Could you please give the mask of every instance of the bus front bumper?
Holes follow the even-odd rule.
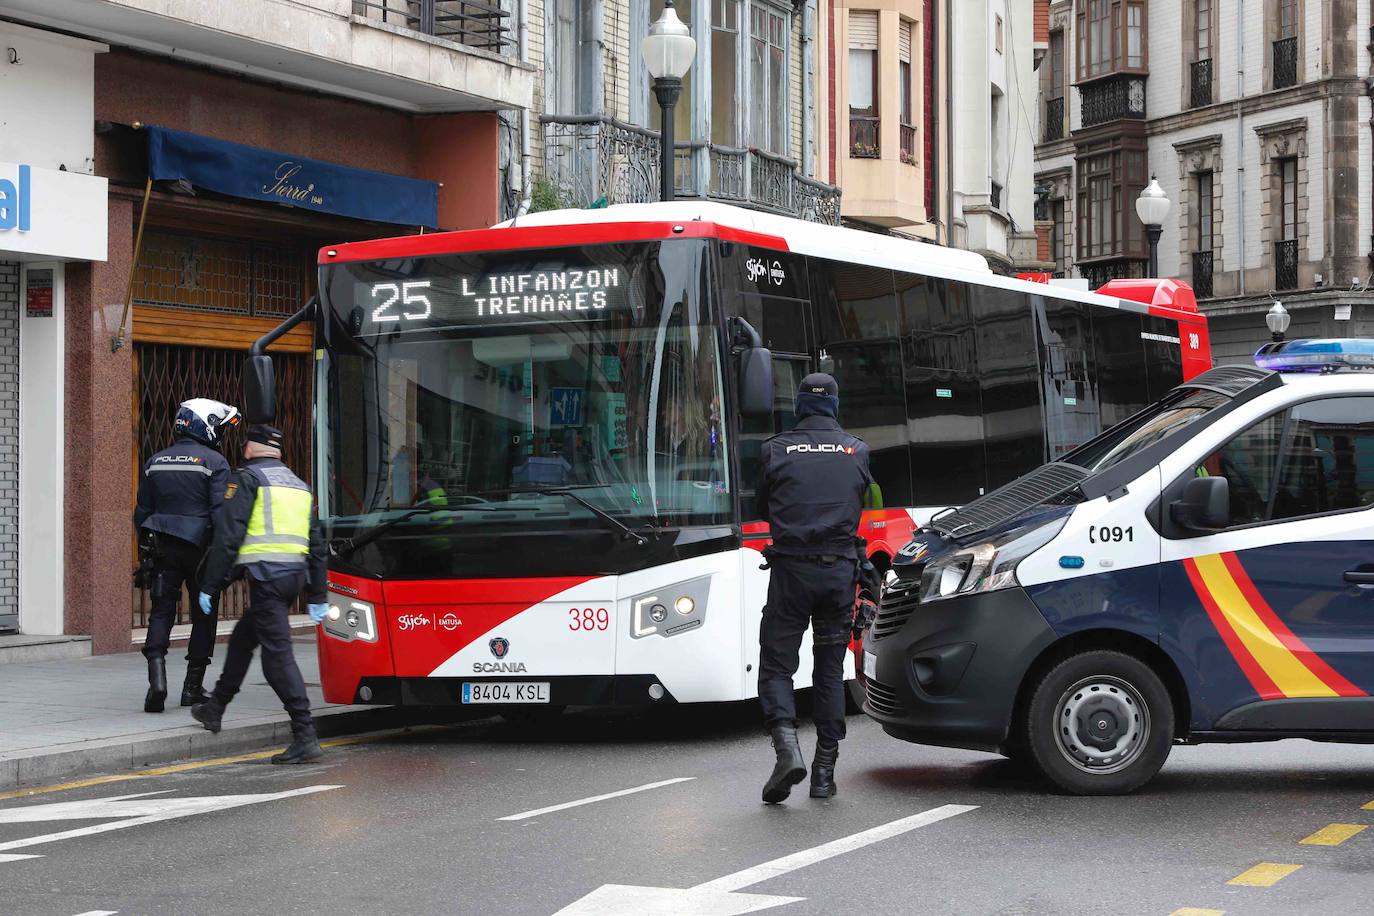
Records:
[[[870,670],[864,711],[894,737],[918,743],[998,752],[1006,746],[1018,691],[1033,660],[1057,638],[1048,623],[1023,588],[1011,588],[919,605],[901,629],[879,640],[866,639],[863,650],[876,656],[866,662]]]
[[[375,676],[360,678],[352,703],[362,705],[422,706],[463,706],[464,684],[548,684],[548,704],[522,704],[533,710],[541,706],[636,706],[674,704],[678,702],[657,678],[651,675],[542,676],[533,674],[518,678],[409,677]],[[473,704],[501,708],[501,703]]]

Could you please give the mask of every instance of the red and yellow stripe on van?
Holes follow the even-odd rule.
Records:
[[[1267,603],[1246,572],[1235,552],[1200,556],[1183,561],[1191,583],[1219,634],[1261,699],[1348,697],[1366,695],[1337,672],[1288,628]]]

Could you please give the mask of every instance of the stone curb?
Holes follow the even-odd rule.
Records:
[[[217,736],[197,726],[168,729],[167,733],[148,738],[147,734],[73,743],[56,747],[23,750],[0,758],[0,791],[38,786],[80,777],[160,766],[199,758],[229,756],[289,744],[290,721],[275,715],[226,724]],[[411,717],[393,707],[327,707],[312,711],[321,740],[410,724]]]

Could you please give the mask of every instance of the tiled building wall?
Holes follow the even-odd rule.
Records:
[[[19,429],[18,415],[19,399],[19,263],[0,261],[0,621],[18,612],[18,451]]]

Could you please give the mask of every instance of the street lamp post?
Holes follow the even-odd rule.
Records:
[[[1291,317],[1280,301],[1275,300],[1274,304],[1265,316],[1266,323],[1270,331],[1273,342],[1278,343],[1285,341],[1285,334],[1291,322]]]
[[[651,26],[648,34],[642,43],[642,56],[653,82],[653,90],[661,111],[660,156],[661,200],[670,201],[675,197],[674,164],[674,151],[675,147],[673,109],[681,93],[682,81],[694,58],[696,46],[688,28],[678,17],[672,0],[665,0],[663,13]]]
[[[1158,245],[1163,229],[1163,225],[1171,206],[1171,201],[1153,176],[1150,183],[1141,193],[1136,202],[1136,211],[1139,219],[1144,225],[1149,245],[1149,276],[1153,278],[1159,275]]]

